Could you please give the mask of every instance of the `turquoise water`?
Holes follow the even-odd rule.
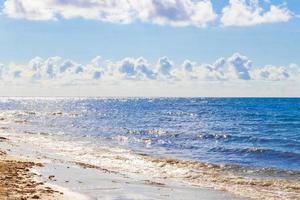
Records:
[[[10,124],[13,128],[26,133],[39,134],[65,135],[71,137],[90,139],[93,144],[104,142],[109,144],[116,145],[136,151],[158,156],[172,156],[181,159],[193,160],[219,164],[232,164],[246,167],[259,168],[268,168],[284,170],[300,171],[300,99],[284,98],[36,98],[1,98],[0,103],[1,116],[10,116],[18,123]]]

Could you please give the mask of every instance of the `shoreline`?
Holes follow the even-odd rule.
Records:
[[[237,173],[239,169],[226,166],[167,158],[160,158],[154,157],[144,154],[140,154],[117,148],[101,146],[96,149],[87,145],[83,141],[72,143],[61,136],[53,136],[38,135],[31,133],[16,133],[5,130],[1,130],[0,139],[0,149],[6,151],[10,155],[22,160],[28,160],[35,163],[41,163],[42,167],[38,167],[32,166],[33,173],[38,174],[38,180],[43,182],[56,191],[65,191],[62,199],[75,199],[79,200],[88,199],[173,199],[204,199],[209,200],[228,199],[232,200],[249,199],[300,199],[300,184],[299,180],[289,180],[272,177],[268,178],[253,177],[249,176],[244,173]],[[256,174],[255,170],[252,175]]]
[[[210,200],[225,199],[244,199],[223,191],[219,191],[208,188],[189,185],[175,181],[167,180],[163,182],[153,180],[147,177],[130,177],[125,174],[119,173],[112,170],[102,168],[82,162],[71,162],[58,158],[50,158],[35,150],[33,146],[28,147],[28,144],[22,144],[16,140],[17,144],[8,137],[7,140],[0,140],[0,148],[1,152],[8,152],[0,156],[0,167],[3,160],[9,160],[16,163],[20,162],[31,163],[29,167],[24,169],[24,179],[22,179],[21,189],[15,194],[18,198],[6,198],[9,199],[49,199],[67,200],[108,199],[196,199],[200,198]],[[23,194],[26,188],[23,186],[29,182],[33,182],[38,186],[30,188],[33,193],[32,195]],[[37,154],[29,153],[28,148]],[[47,192],[40,192],[45,188]],[[13,178],[11,184],[14,184]],[[0,172],[1,177],[3,172]],[[52,192],[50,194],[48,190]],[[17,165],[15,168],[18,169]]]

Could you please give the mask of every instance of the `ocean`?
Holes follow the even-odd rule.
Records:
[[[212,174],[218,173],[223,178],[229,174],[235,177],[251,177],[268,179],[285,180],[300,180],[300,99],[296,98],[6,98],[2,97],[0,101],[0,111],[1,129],[6,130],[17,137],[33,144],[39,144],[50,153],[49,149],[76,160],[119,171],[126,172],[151,174],[155,176],[177,177],[194,182],[196,170],[207,173],[213,170]],[[211,180],[208,175],[205,179],[204,185]],[[213,180],[211,186],[218,188],[214,184]]]

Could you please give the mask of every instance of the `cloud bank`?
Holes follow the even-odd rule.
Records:
[[[295,64],[287,66],[277,66],[269,65],[260,67],[258,66],[253,66],[253,62],[247,57],[238,53],[236,53],[228,58],[220,58],[211,64],[199,63],[193,61],[187,60],[180,64],[176,63],[167,57],[161,57],[155,63],[151,63],[144,58],[125,58],[119,61],[103,60],[98,56],[85,65],[68,59],[64,59],[60,57],[52,57],[45,59],[38,57],[32,59],[26,64],[16,64],[12,63],[7,65],[0,64],[0,79],[2,85],[24,85],[28,84],[63,85],[84,85],[88,84],[92,85],[105,84],[121,84],[124,82],[134,82],[132,83],[142,82],[147,83],[154,82],[176,84],[176,83],[199,82],[223,82],[242,81],[247,82],[252,81],[267,81],[271,82],[282,81],[300,81],[300,67]]]
[[[81,18],[113,23],[129,24],[137,21],[139,22],[156,24],[160,25],[183,26],[187,26],[206,27],[209,23],[213,23],[217,22],[224,26],[251,26],[259,24],[286,22],[292,18],[293,14],[287,7],[283,5],[279,6],[270,4],[269,9],[265,10],[256,0],[229,0],[228,5],[223,8],[222,13],[218,14],[214,9],[212,2],[208,0],[128,0],[43,0],[5,0],[2,12],[7,16],[12,18],[32,20],[58,20],[61,18],[67,19],[76,18]]]

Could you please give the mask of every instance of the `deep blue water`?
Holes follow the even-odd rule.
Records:
[[[263,168],[274,168],[300,171],[300,99],[284,98],[149,98],[100,99],[95,98],[39,99],[3,98],[0,102],[0,109],[2,113],[9,113],[17,119],[27,120],[25,124],[18,124],[12,125],[26,132],[33,132],[69,135],[71,137],[89,137],[96,143],[104,140],[109,143],[122,146],[133,150],[160,156],[171,156],[186,159],[217,163],[235,164],[245,166]]]

